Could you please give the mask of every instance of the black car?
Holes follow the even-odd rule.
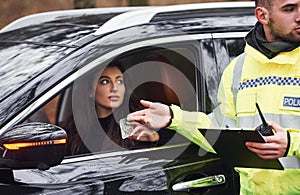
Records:
[[[2,156],[0,160],[0,194],[177,194],[239,194],[239,179],[233,168],[224,163],[218,155],[206,151],[181,135],[174,132],[171,139],[163,145],[131,149],[100,150],[78,155],[69,155],[65,153],[69,131],[62,126],[71,114],[85,115],[85,111],[78,108],[74,101],[80,99],[80,94],[73,92],[85,75],[107,65],[116,60],[122,63],[131,80],[131,86],[138,98],[166,103],[180,105],[184,110],[209,113],[217,106],[216,97],[219,80],[224,69],[232,59],[242,52],[245,45],[243,37],[254,25],[256,21],[253,12],[254,2],[209,3],[155,7],[122,8],[55,12],[35,15],[18,21],[1,30],[0,35],[0,128],[0,150]]]

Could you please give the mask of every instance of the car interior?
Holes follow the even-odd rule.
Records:
[[[199,110],[197,90],[197,79],[199,82],[201,75],[196,65],[196,61],[197,59],[190,48],[175,47],[171,49],[161,48],[144,48],[128,52],[114,59],[120,62],[124,67],[126,73],[128,73],[134,94],[140,99],[143,99],[155,102],[160,102],[169,105],[173,104],[178,105],[187,110]],[[72,105],[73,85],[71,85],[50,101],[39,110],[28,118],[27,122],[36,121],[50,123],[61,126],[65,123],[72,114],[73,110]],[[169,142],[165,144],[168,144],[176,143],[186,141],[182,136],[172,131],[172,136],[177,137],[175,142]]]

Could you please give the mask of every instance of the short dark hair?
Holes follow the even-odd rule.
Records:
[[[255,0],[255,5],[256,7],[261,6],[261,7],[270,8],[272,4],[271,5],[271,0]]]

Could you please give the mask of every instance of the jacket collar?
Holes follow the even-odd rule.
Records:
[[[248,44],[246,44],[245,51],[251,58],[263,64],[269,64],[288,65],[293,65],[300,62],[300,47],[298,47],[295,49],[289,52],[282,52],[277,55],[271,59],[267,57],[262,53],[253,47]]]
[[[299,43],[285,42],[268,42],[265,37],[265,36],[262,23],[257,22],[253,29],[249,32],[245,38],[245,39],[248,44],[256,49],[266,56],[266,57],[270,59],[275,57],[276,56],[281,52],[289,52],[295,49],[300,45]]]

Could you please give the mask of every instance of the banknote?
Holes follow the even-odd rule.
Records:
[[[126,118],[122,118],[121,120],[120,118],[120,124],[119,122],[120,126],[122,139],[124,139],[132,135],[132,131],[134,130],[134,127],[130,125],[126,124],[127,120]]]

